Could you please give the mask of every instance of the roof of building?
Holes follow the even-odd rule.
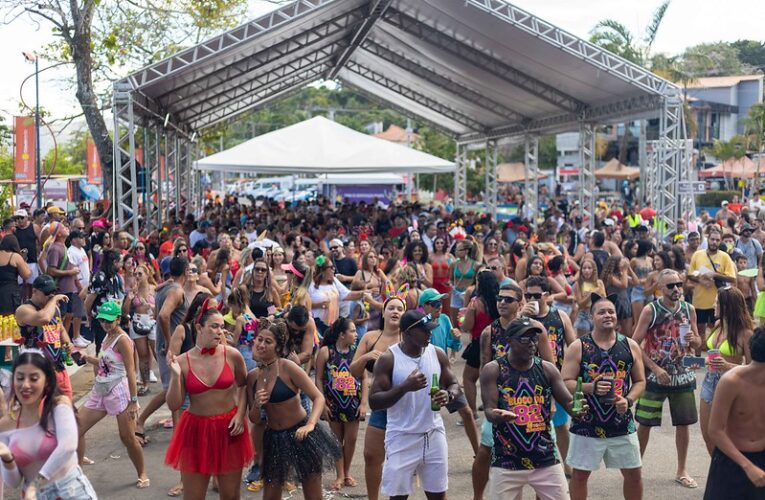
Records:
[[[738,75],[730,76],[708,77],[697,78],[694,82],[688,84],[688,88],[710,88],[731,87],[737,85],[743,81],[762,80],[765,75],[761,74],[755,74],[753,75]]]
[[[405,129],[396,125],[391,125],[387,130],[373,135],[374,137],[398,143],[406,143],[409,139],[413,142],[419,138],[419,134],[413,133],[409,134]]]

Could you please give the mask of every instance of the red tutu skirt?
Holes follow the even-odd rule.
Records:
[[[237,412],[236,406],[229,413],[211,416],[199,416],[183,411],[166,453],[165,463],[173,468],[182,472],[216,476],[243,469],[253,460],[254,453],[246,419],[244,432],[237,436],[230,436],[229,424]]]

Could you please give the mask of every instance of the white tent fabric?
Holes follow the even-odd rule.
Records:
[[[454,163],[434,156],[361,133],[323,117],[313,118],[254,138],[232,148],[199,160],[195,168],[199,170],[246,173],[285,174],[320,174],[413,173],[446,173],[455,171]]]

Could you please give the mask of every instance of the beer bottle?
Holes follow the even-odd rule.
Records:
[[[575,413],[581,412],[584,396],[582,389],[582,377],[578,377],[572,405],[572,412]]]
[[[434,395],[438,393],[440,389],[438,375],[434,373],[432,376],[432,382],[430,390],[431,402],[431,411],[440,411],[441,407],[440,404],[436,403],[433,399]]]

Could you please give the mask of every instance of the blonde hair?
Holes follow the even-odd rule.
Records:
[[[143,264],[140,264],[136,266],[136,271],[141,270],[145,273],[144,274],[147,278],[148,283],[153,286],[154,286],[158,285],[154,279],[154,272],[153,272],[149,269],[147,265]]]

